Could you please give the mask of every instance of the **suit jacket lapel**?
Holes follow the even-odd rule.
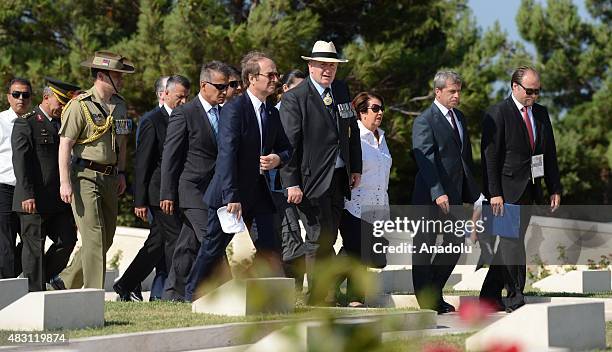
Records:
[[[319,117],[324,120],[327,125],[338,135],[338,130],[337,125],[335,122],[336,119],[330,115],[328,111],[325,107],[323,101],[314,85],[310,80],[311,79],[307,77],[309,86],[309,99],[310,105],[316,109],[319,113]],[[309,117],[316,116],[316,114],[310,114]]]
[[[448,134],[450,134],[451,138],[455,141],[460,149],[461,151],[461,140],[457,138],[457,136],[454,131],[452,127],[446,118],[435,104],[436,103],[432,103],[432,107],[431,108],[434,114],[434,119],[438,125],[441,125],[442,129],[446,130]]]
[[[246,121],[249,127],[253,125],[255,131],[261,142],[261,146],[260,153],[265,145],[265,141],[263,141],[261,136],[261,132],[259,128],[259,121],[252,102],[248,94],[244,93],[242,96],[243,100],[243,104],[246,105],[246,109],[249,115]]]
[[[521,126],[522,136],[525,144],[531,153],[531,145],[529,140],[529,136],[525,122],[523,118],[522,113],[518,108],[514,102],[511,96],[507,100],[507,104],[509,105],[509,109],[513,112],[513,115],[517,123]],[[535,114],[534,119],[535,121]],[[537,137],[536,142],[537,144]]]
[[[217,140],[214,132],[208,118],[208,115],[203,106],[198,96],[196,96],[192,101],[201,118],[202,118],[206,127],[208,131],[209,136],[215,145],[217,144]],[[219,111],[219,116],[220,114],[220,109]]]

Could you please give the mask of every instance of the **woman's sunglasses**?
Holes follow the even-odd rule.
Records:
[[[375,104],[368,107],[367,106],[366,110],[372,110],[372,112],[377,113],[381,111],[384,112],[384,108],[385,107]],[[365,112],[367,111],[362,111]]]

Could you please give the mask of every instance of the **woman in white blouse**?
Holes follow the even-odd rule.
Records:
[[[375,266],[385,266],[380,261],[374,260],[368,255],[364,256],[362,261],[362,243],[368,245],[372,243],[372,231],[367,231],[374,220],[388,218],[389,204],[387,191],[392,160],[384,135],[384,131],[379,128],[384,114],[384,105],[383,98],[378,94],[366,92],[362,92],[355,97],[352,103],[355,110],[359,116],[358,124],[360,131],[363,164],[361,181],[358,187],[352,189],[351,200],[345,200],[345,206],[340,223],[340,231],[343,241],[343,250],[350,256],[366,265]],[[350,273],[347,273],[347,292],[349,307],[363,307],[364,297],[363,287],[356,287],[355,280]],[[364,248],[364,253],[372,253],[371,248]],[[362,232],[362,227],[367,230]],[[370,236],[363,239],[362,236]]]

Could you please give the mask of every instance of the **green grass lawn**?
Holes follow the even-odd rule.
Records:
[[[369,314],[391,311],[396,312],[416,310],[411,308],[401,309],[365,309],[359,310],[342,308],[324,309],[298,306],[293,314],[263,314],[244,317],[234,317],[195,313],[191,312],[191,304],[172,302],[159,301],[155,302],[105,302],[105,327],[70,330],[66,331],[70,339],[93,336],[146,331],[165,329],[191,327],[228,323],[270,320],[282,320],[333,317],[360,314]],[[7,343],[7,338],[11,331],[0,331],[0,345]]]
[[[414,311],[414,309],[365,309],[361,310],[337,308],[327,309],[299,306],[293,314],[264,314],[245,317],[232,317],[195,313],[191,312],[191,305],[187,303],[163,302],[105,302],[105,327],[73,330],[66,330],[68,339],[114,334],[200,326],[228,323],[273,320],[283,320],[334,317],[352,315],[374,314],[384,312],[391,312]],[[471,335],[470,333],[441,336],[428,336],[416,338],[394,340],[383,343],[379,351],[401,352],[408,351],[422,351],[424,347],[436,344],[444,344],[454,346],[463,352],[466,340]],[[612,345],[612,322],[607,322],[606,331],[608,346]],[[8,344],[7,338],[11,331],[0,331],[0,345]]]

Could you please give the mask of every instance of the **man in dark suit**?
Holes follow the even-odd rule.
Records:
[[[263,53],[251,52],[242,59],[242,69],[243,81],[247,87],[246,93],[232,100],[224,106],[219,127],[219,150],[214,178],[205,195],[205,202],[209,205],[208,224],[208,231],[203,240],[186,289],[186,298],[195,300],[200,294],[199,285],[206,282],[225,260],[224,255],[232,236],[223,232],[217,212],[220,207],[227,206],[227,211],[238,217],[243,216],[246,224],[251,225],[256,218],[258,237],[254,244],[257,250],[256,261],[265,260],[266,264],[270,265],[273,272],[282,272],[280,252],[280,239],[276,237],[273,227],[273,214],[275,210],[268,184],[268,171],[288,161],[291,156],[291,147],[285,135],[279,117],[276,107],[266,105],[266,98],[274,93],[279,77],[275,63]]]
[[[530,67],[523,66],[516,69],[511,78],[511,96],[488,109],[483,120],[482,150],[484,194],[489,201],[494,215],[503,214],[504,203],[527,205],[541,203],[543,199],[541,180],[542,176],[537,168],[532,170],[532,158],[543,158],[543,177],[550,195],[551,210],[555,211],[559,206],[562,189],[558,167],[555,142],[550,119],[546,108],[536,103],[540,90],[540,77],[538,72]],[[483,284],[480,297],[510,312],[525,304],[523,294],[526,276],[524,238],[530,217],[525,207],[521,207],[519,239],[500,237],[498,248]],[[507,296],[504,304],[502,304],[501,292],[505,285],[507,292]]]
[[[305,251],[310,303],[317,304],[333,304],[334,279],[323,282],[317,281],[315,273],[330,269],[330,260],[335,254],[332,246],[336,241],[341,213],[344,208],[344,198],[350,199],[351,194],[350,189],[357,186],[360,181],[362,166],[360,135],[355,113],[350,106],[351,99],[347,85],[343,82],[334,80],[338,64],[347,60],[339,59],[333,42],[317,41],[313,47],[311,56],[302,58],[308,61],[309,77],[293,89],[284,94],[281,109],[281,120],[289,140],[295,151],[289,163],[281,169],[281,178],[283,186],[287,188],[288,202],[298,204],[299,214],[306,231]],[[315,269],[315,258],[318,263]]]
[[[59,173],[58,158],[60,117],[63,107],[80,87],[50,78],[46,78],[47,84],[43,91],[43,101],[33,111],[16,120],[12,133],[12,161],[17,182],[13,199],[13,210],[19,214],[21,226],[21,239],[23,243],[22,256],[23,275],[28,279],[29,291],[44,291],[46,283],[65,268],[77,240],[76,228],[70,205],[61,201],[59,190]],[[45,240],[47,236],[54,242],[45,254]]]
[[[148,210],[152,213],[151,231],[143,246],[122,276],[113,286],[122,301],[132,301],[131,293],[161,259],[165,260],[165,268],[170,268],[177,238],[182,226],[182,222],[178,212],[167,214],[160,209],[160,190],[162,157],[168,122],[170,115],[174,109],[186,102],[189,95],[190,83],[188,79],[180,75],[170,76],[166,84],[163,105],[156,108],[142,118],[138,130],[138,141],[134,166],[134,208],[135,215],[144,221],[148,221]]]
[[[448,71],[441,71],[436,74],[434,80],[435,99],[433,104],[414,120],[412,137],[414,156],[419,169],[415,179],[412,203],[425,213],[426,219],[452,218],[451,206],[472,203],[477,200],[480,193],[478,189],[472,172],[473,162],[470,140],[466,121],[462,112],[456,108],[459,104],[462,82],[458,74]],[[414,237],[414,244],[417,251],[413,253],[413,285],[420,307],[424,309],[433,309],[441,313],[455,311],[454,307],[443,300],[442,291],[461,253],[443,254],[435,254],[418,251],[423,244],[432,245],[436,243],[437,233],[421,232]],[[449,243],[455,245],[464,241],[464,237],[459,237],[452,233],[445,234],[443,246]]]
[[[171,215],[179,206],[184,218],[184,222],[175,249],[165,288],[163,299],[184,300],[186,281],[207,228],[208,207],[203,200],[205,191],[208,187],[214,173],[217,154],[217,140],[219,117],[219,104],[223,103],[228,89],[228,75],[226,65],[216,60],[202,66],[200,74],[200,91],[196,98],[173,111],[168,124],[162,159],[160,205],[163,212]]]

